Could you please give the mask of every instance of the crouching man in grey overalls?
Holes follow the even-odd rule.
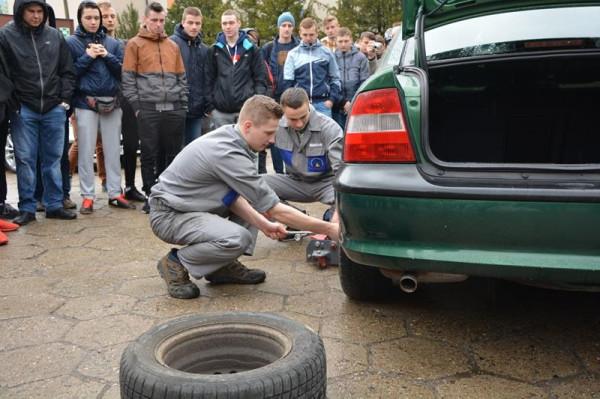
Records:
[[[334,178],[341,161],[343,131],[334,120],[318,112],[310,105],[307,93],[302,88],[289,88],[282,94],[281,100],[284,116],[281,120],[277,132],[275,145],[285,163],[287,174],[267,175],[264,179],[281,199],[299,202],[319,202],[329,205],[333,205],[335,201]]]
[[[256,284],[265,280],[266,274],[261,270],[247,268],[236,259],[243,254],[252,254],[258,229],[273,240],[286,236],[286,229],[280,222],[295,228],[326,234],[337,240],[339,227],[337,223],[331,223],[307,216],[293,208],[279,202],[279,198],[256,171],[256,154],[274,143],[279,120],[283,114],[281,107],[273,100],[265,96],[257,95],[247,100],[241,109],[238,125],[226,125],[192,142],[179,153],[170,165],[160,176],[149,197],[151,227],[156,236],[167,243],[184,246],[179,249],[173,249],[158,262],[158,271],[167,284],[168,292],[172,297],[184,299],[194,298],[200,295],[198,287],[190,281],[189,274],[198,279],[204,277],[213,284],[233,283],[246,284]]]

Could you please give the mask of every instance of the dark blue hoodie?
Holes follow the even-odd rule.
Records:
[[[121,72],[123,59],[123,46],[121,42],[111,37],[106,35],[106,30],[102,25],[96,34],[85,31],[80,24],[74,34],[67,39],[67,43],[71,52],[74,62],[77,78],[77,83],[74,97],[73,98],[73,106],[79,108],[90,109],[85,99],[86,96],[118,96],[120,89]],[[89,43],[100,43],[105,47],[108,53],[105,57],[100,57],[92,58],[85,52],[86,48]]]
[[[278,42],[280,36],[276,36],[274,40],[264,45],[261,50],[264,60],[269,64],[274,81],[274,98],[278,100],[285,89],[283,74],[285,61],[287,57],[288,52],[300,44],[300,40],[297,38],[292,36],[292,42],[283,44]]]
[[[179,46],[184,64],[189,91],[188,98],[188,116],[192,118],[199,118],[208,112],[207,105],[207,97],[209,92],[209,88],[206,82],[206,62],[208,55],[208,47],[203,44],[200,35],[193,39],[187,35],[180,22],[176,27],[175,32],[170,38]]]
[[[226,113],[234,113],[239,112],[244,102],[254,94],[266,94],[266,68],[259,50],[247,36],[245,32],[240,31],[238,40],[233,48],[228,47],[225,36],[222,32],[218,34],[216,43],[210,47],[207,66],[208,82],[211,86],[209,91],[211,107]],[[235,57],[236,63],[232,62]]]

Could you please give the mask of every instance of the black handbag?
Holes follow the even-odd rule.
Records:
[[[107,96],[93,97],[89,96],[85,98],[89,107],[93,110],[101,114],[109,113],[119,106],[118,101],[118,97],[111,97]]]

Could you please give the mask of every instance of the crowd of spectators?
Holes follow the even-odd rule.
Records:
[[[335,120],[343,129],[355,91],[375,69],[388,40],[371,32],[362,32],[358,39],[333,16],[325,17],[321,30],[327,35],[319,40],[319,26],[312,18],[304,18],[298,25],[298,36],[294,36],[296,21],[291,12],[283,12],[276,21],[278,32],[275,38],[262,46],[256,28],[242,28],[240,13],[229,9],[221,15],[221,31],[212,44],[202,34],[203,17],[200,9],[188,6],[170,38],[164,30],[166,11],[160,3],[154,2],[147,5],[138,35],[127,41],[114,37],[117,27],[116,13],[109,0],[83,1],[78,8],[76,31],[66,39],[55,27],[52,8],[43,0],[15,0],[14,20],[0,30],[0,146],[4,147],[9,129],[13,139],[17,163],[18,211],[6,201],[6,181],[3,162],[0,172],[0,245],[9,242],[5,233],[36,220],[36,212],[44,211],[47,218],[70,220],[77,218],[75,202],[70,197],[70,177],[76,170],[79,175],[80,215],[94,213],[95,191],[95,162],[103,191],[107,192],[109,206],[135,210],[137,201],[148,214],[148,198],[158,178],[183,147],[210,130],[238,122],[240,109],[246,100],[257,94],[267,95],[279,103],[282,92],[291,87],[305,89],[311,108]],[[274,172],[285,174],[285,164],[276,143],[270,146]],[[138,151],[140,155],[142,183],[141,192],[136,188],[135,175]],[[258,173],[266,173],[266,155],[264,151],[258,156]],[[69,125],[76,138],[69,151]],[[123,186],[121,169],[124,169],[125,182]]]

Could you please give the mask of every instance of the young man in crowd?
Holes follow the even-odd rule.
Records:
[[[346,124],[347,115],[350,110],[352,100],[356,92],[360,86],[369,76],[368,62],[366,56],[355,47],[353,43],[352,32],[347,28],[343,27],[338,30],[337,42],[336,59],[340,71],[341,81],[341,100],[334,106],[332,114],[335,121],[344,129]]]
[[[338,240],[339,225],[310,217],[280,202],[277,196],[257,173],[255,165],[256,152],[263,150],[274,141],[282,111],[280,106],[271,98],[257,94],[245,102],[240,112],[239,121],[236,125],[226,125],[196,140],[185,148],[159,178],[159,182],[153,187],[150,199],[150,221],[153,232],[165,242],[184,246],[179,249],[173,249],[159,261],[157,267],[161,276],[165,280],[169,295],[176,298],[185,299],[196,298],[200,293],[198,288],[189,278],[189,274],[198,279],[203,277],[213,284],[235,283],[240,284],[255,284],[263,282],[266,277],[265,271],[247,268],[237,260],[243,254],[252,254],[258,229],[274,240],[286,236],[286,230],[279,222],[297,228],[329,235],[333,239]]]
[[[202,42],[201,34],[203,17],[200,9],[196,7],[188,7],[184,9],[181,23],[177,24],[175,32],[170,38],[179,46],[185,67],[187,80],[189,88],[188,101],[188,109],[185,123],[184,142],[184,146],[188,144],[202,134],[202,123],[207,110],[206,100],[208,96],[208,85],[206,81],[206,65],[208,49]]]
[[[291,50],[299,45],[300,40],[292,35],[295,27],[295,20],[292,14],[286,11],[281,14],[277,19],[278,33],[274,40],[265,44],[261,50],[263,57],[269,68],[273,81],[273,97],[278,103],[285,88],[284,81],[284,65],[288,55]],[[276,173],[284,173],[283,161],[278,151],[271,146],[271,155],[274,169]]]
[[[137,163],[137,153],[140,146],[135,113],[126,97],[120,93],[119,100],[122,112],[121,127],[123,151],[122,160],[122,166],[124,170],[125,182],[124,194],[126,199],[130,201],[144,202],[146,198],[143,194],[138,191],[135,184],[135,178]],[[106,30],[107,35],[120,41],[125,48],[127,42],[117,38],[116,33],[118,26],[118,20],[116,11],[112,6],[110,0],[99,0],[98,3],[102,13],[102,22]],[[97,155],[97,162],[101,163],[98,156]],[[97,145],[96,150],[98,155],[98,147]]]
[[[301,41],[300,45],[289,52],[284,67],[284,82],[285,88],[292,87],[299,87],[304,89],[309,96],[309,100],[317,111],[331,117],[331,110],[334,104],[339,101],[341,87],[340,86],[339,70],[333,53],[321,44],[317,37],[317,24],[312,18],[304,18],[300,24],[300,33]]]
[[[95,2],[81,2],[76,15],[79,23],[74,35],[67,39],[78,78],[73,101],[78,129],[78,168],[81,194],[83,201],[79,212],[83,214],[92,214],[95,197],[93,154],[96,146],[99,126],[102,138],[105,166],[107,177],[108,205],[126,209],[135,209],[135,206],[125,199],[121,192],[120,140],[122,114],[118,101],[123,55],[123,48],[120,42],[106,34],[106,29],[102,24],[101,10]]]
[[[326,36],[320,40],[322,44],[333,52],[337,49],[337,43],[336,39],[338,35],[338,31],[340,27],[338,20],[335,16],[331,15],[327,15],[323,21],[323,31],[325,32]]]
[[[223,31],[218,34],[216,41],[209,49],[207,67],[209,88],[211,117],[216,128],[228,124],[236,123],[241,108],[244,102],[254,94],[266,94],[266,70],[258,47],[247,37],[246,33],[240,30],[241,22],[239,13],[234,10],[226,10],[221,17],[221,26]]]
[[[14,86],[8,74],[8,67],[3,52],[0,47],[0,148],[5,148],[8,131],[8,116],[9,111],[13,111],[16,104],[13,96],[14,92]],[[8,243],[8,238],[4,233],[18,229],[18,225],[10,222],[6,219],[11,219],[18,216],[18,211],[11,206],[6,202],[7,190],[7,185],[4,162],[0,162],[0,245],[4,245]]]
[[[361,33],[358,43],[360,51],[367,57],[369,69],[369,74],[372,75],[378,67],[378,60],[376,50],[375,38],[375,34],[369,31],[366,31]]]
[[[332,119],[316,111],[310,103],[306,92],[301,88],[289,88],[281,95],[281,104],[284,116],[280,121],[275,141],[285,163],[288,174],[284,175],[274,174],[264,176],[266,183],[273,189],[280,199],[299,202],[320,202],[331,206],[335,203],[334,180],[335,174],[341,163],[342,143],[343,132],[339,125]]]
[[[44,0],[16,0],[14,6],[14,22],[0,30],[0,47],[6,57],[9,73],[15,86],[15,92],[20,104],[20,111],[10,114],[11,130],[17,161],[17,178],[19,194],[19,215],[13,221],[21,226],[35,220],[36,204],[34,193],[36,187],[38,160],[40,158],[41,176],[44,190],[42,199],[47,218],[52,218],[69,220],[77,217],[75,213],[64,209],[62,180],[60,164],[64,146],[66,113],[69,108],[76,78],[70,53],[62,33],[46,24],[49,13]]]
[[[188,104],[188,89],[185,74],[185,69],[179,48],[164,32],[166,12],[161,3],[153,2],[146,7],[142,26],[136,36],[128,41],[125,51],[122,79],[122,91],[134,110],[138,123],[138,131],[141,143],[141,163],[143,186],[143,191],[148,195],[158,176],[162,172],[161,168],[168,166],[181,149]],[[149,210],[147,200],[142,209],[146,214]]]

